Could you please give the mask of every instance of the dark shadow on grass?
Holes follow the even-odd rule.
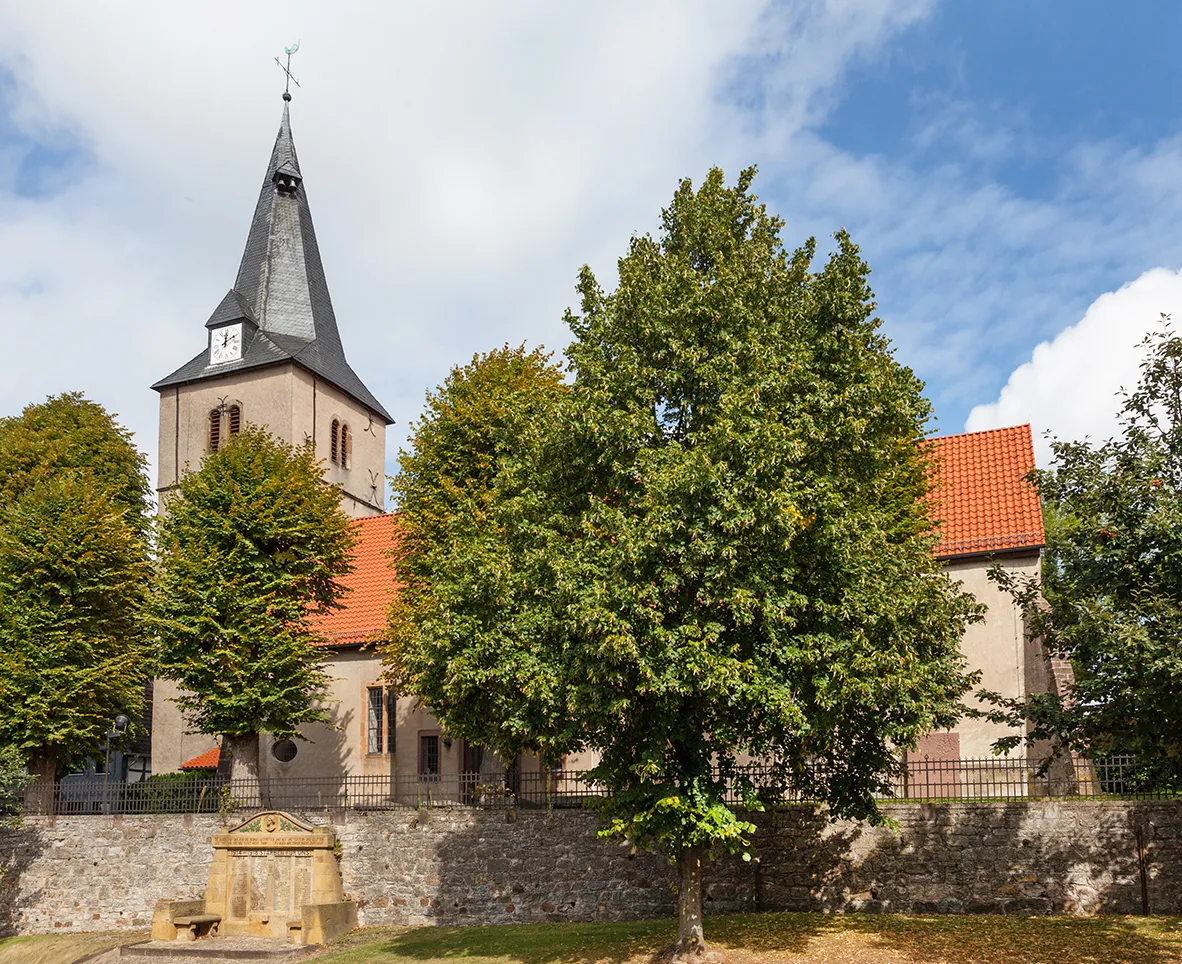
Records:
[[[587,961],[621,964],[637,954],[654,955],[671,942],[676,933],[671,921],[643,921],[613,924],[595,923],[569,924],[527,924],[490,927],[420,928],[379,943],[371,949],[388,954],[396,954],[411,960],[461,959],[469,957],[501,957],[516,964],[580,964]]]
[[[843,915],[834,926],[867,935],[869,946],[904,955],[914,964],[945,964],[949,962],[997,962],[1001,964],[1165,964],[1182,960],[1182,935],[1175,920],[1117,917],[1001,917],[994,915],[963,915],[920,918],[889,915]]]
[[[607,923],[535,924],[455,928],[420,928],[363,946],[375,964],[382,959],[379,954],[420,961],[461,960],[472,957],[501,959],[514,964],[622,964],[631,960],[650,960],[671,943],[676,935],[676,924],[671,920]],[[821,915],[749,915],[714,919],[721,925],[710,935],[721,943],[753,950],[761,948],[788,951],[801,951],[826,923]],[[769,941],[760,922],[765,918],[781,918],[776,938]]]
[[[710,935],[716,945],[729,948],[734,959],[749,962],[815,952],[818,960],[837,961],[852,948],[837,939],[827,946],[826,938],[855,932],[865,939],[856,951],[859,961],[875,960],[875,953],[898,955],[915,964],[984,964],[1165,964],[1179,960],[1182,949],[1182,920],[1168,919],[967,916],[909,917],[894,915],[826,915],[815,913],[771,913],[716,917]],[[633,960],[651,960],[675,935],[672,921],[644,921],[606,924],[511,925],[482,928],[421,928],[383,938],[362,933],[337,948],[344,958],[381,964],[383,960],[436,961],[489,959],[520,964],[618,964]]]

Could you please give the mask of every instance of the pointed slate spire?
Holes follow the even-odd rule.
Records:
[[[291,134],[290,123],[290,111],[289,104],[285,102],[280,128],[273,153],[272,164],[277,172],[292,174],[297,178],[302,178]]]
[[[263,331],[316,340],[340,349],[340,340],[320,258],[308,201],[291,132],[289,106],[285,103],[280,127],[265,175],[235,285],[252,307]]]
[[[347,392],[388,423],[393,420],[347,363],[336,323],[290,125],[289,95],[285,95],[281,124],[264,177],[235,284],[206,324],[211,328],[243,317],[260,329],[239,361],[213,367],[205,352],[152,387],[158,389],[242,369],[291,359]]]

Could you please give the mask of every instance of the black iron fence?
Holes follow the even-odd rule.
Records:
[[[109,782],[99,777],[91,781],[32,784],[26,792],[24,811],[30,814],[131,814],[210,813],[269,808],[297,811],[334,810],[385,810],[461,807],[484,809],[536,808],[581,808],[607,795],[607,789],[585,771],[523,773],[359,776],[269,779],[260,783],[173,775],[133,783]],[[910,759],[886,791],[877,795],[880,801],[980,801],[1052,798],[1096,799],[1111,798],[1158,798],[1176,795],[1152,787],[1132,757],[1109,757],[1098,761],[1062,760],[1045,769],[1026,759],[995,758],[950,760]],[[765,805],[780,802],[815,802],[817,795],[804,788],[784,784],[769,768],[749,767],[726,779],[727,802],[740,807],[752,792]]]

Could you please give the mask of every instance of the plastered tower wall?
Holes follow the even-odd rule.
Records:
[[[186,471],[196,470],[209,451],[209,415],[220,407],[239,406],[245,423],[265,427],[272,435],[291,445],[313,440],[317,458],[322,461],[325,480],[341,489],[342,509],[352,517],[375,515],[384,511],[385,424],[344,392],[291,363],[173,387],[160,394],[158,484],[161,512]],[[331,427],[334,419],[347,425],[352,436],[351,459],[347,469],[331,462]]]

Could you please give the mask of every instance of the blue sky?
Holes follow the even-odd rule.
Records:
[[[1163,3],[1126,4],[1042,0],[1038,3],[951,3],[935,6],[930,17],[901,33],[875,56],[854,64],[845,76],[840,100],[817,132],[838,148],[855,155],[879,155],[896,161],[924,178],[955,167],[967,186],[1001,186],[1015,197],[1055,202],[1073,191],[1071,161],[1074,152],[1098,144],[1114,150],[1148,148],[1180,133],[1177,99],[1177,38],[1182,35],[1182,6]],[[1062,326],[1062,312],[1048,312],[979,357],[990,377],[973,388],[999,390],[1003,376],[1028,357],[1038,340],[1055,336]],[[1149,269],[1159,262],[1108,249],[1097,255],[1091,272],[1066,291],[1065,310],[1081,312],[1099,293],[1130,282],[1129,267]],[[923,372],[939,399],[941,420],[945,425],[963,422],[970,406],[984,400],[945,383],[939,367]],[[890,278],[890,262],[873,262],[884,307],[908,301]],[[962,268],[971,273],[990,271],[975,258],[970,241]],[[1171,238],[1171,264],[1176,264],[1177,236]]]
[[[154,455],[157,399],[147,387],[201,348],[204,321],[233,279],[259,179],[279,119],[282,76],[270,58],[298,36],[293,126],[343,338],[354,366],[399,422],[389,433],[390,468],[426,391],[474,353],[509,341],[565,345],[561,316],[582,262],[608,280],[633,231],[652,231],[679,178],[759,163],[758,193],[786,219],[789,245],[848,226],[870,262],[881,315],[901,359],[927,381],[941,434],[1025,421],[1070,437],[1111,432],[1115,389],[1135,376],[1135,343],[1161,311],[1182,310],[1182,134],[1173,104],[1181,7],[1157,2],[1123,6],[1051,0],[1035,4],[868,0],[602,2],[587,10],[535,2],[409,6],[356,0],[334,7],[292,0],[280,35],[267,9],[213,1],[198,22],[164,5],[116,1],[61,21],[41,4],[0,8],[0,311],[10,348],[0,358],[0,414],[52,393],[78,388],[117,411]]]
[[[858,152],[907,153],[931,109],[949,101],[971,104],[980,117],[1001,125],[1018,125],[1029,138],[1028,154],[1000,167],[1008,181],[1023,189],[1046,189],[1052,178],[1044,162],[1077,142],[1117,138],[1133,142],[1150,142],[1177,132],[1176,82],[1177,40],[1182,23],[1182,7],[1166,3],[1116,4],[1087,0],[1042,0],[1038,3],[950,4],[935,7],[931,16],[900,35],[877,57],[856,65],[847,74],[843,99],[820,129],[841,148]]]

